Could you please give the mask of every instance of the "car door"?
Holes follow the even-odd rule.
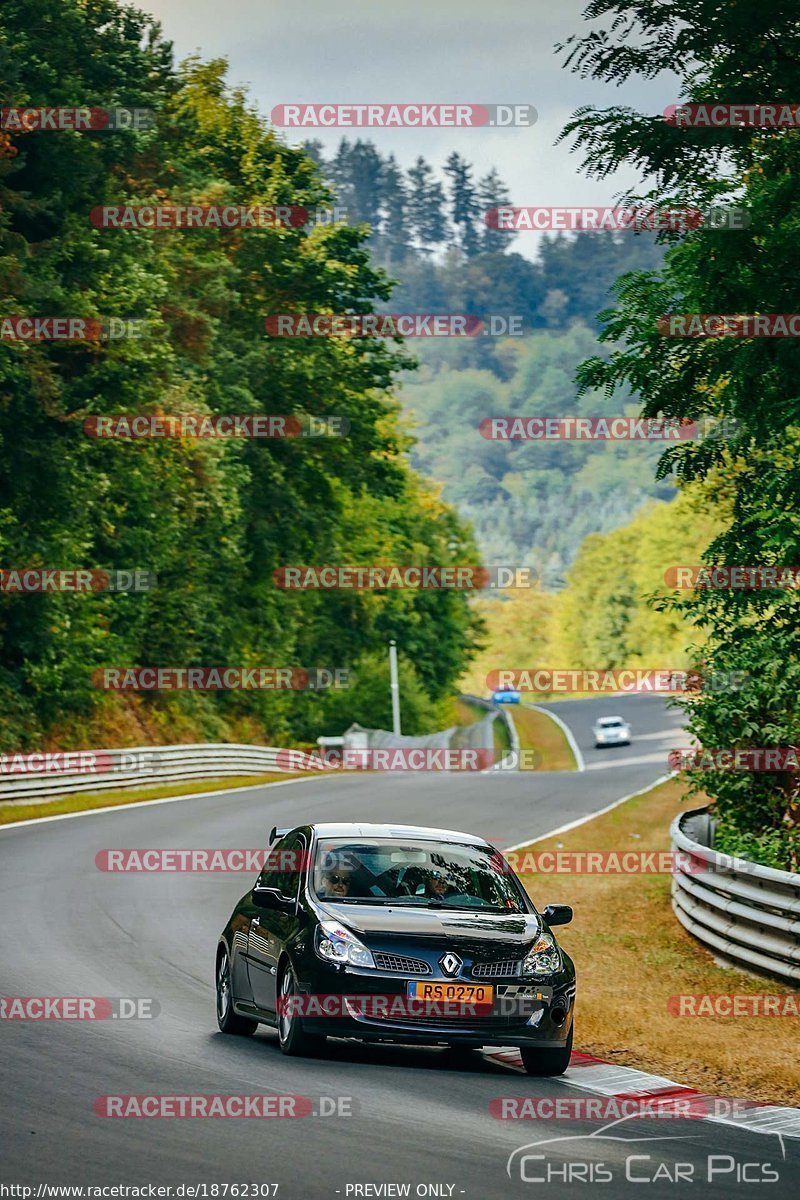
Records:
[[[270,858],[277,864],[275,869],[265,869],[259,877],[258,886],[275,890],[286,905],[283,910],[256,908],[250,922],[248,942],[248,969],[254,1002],[258,1008],[271,1013],[276,1012],[277,967],[282,948],[297,924],[297,898],[306,858],[307,842],[303,833],[294,833],[279,841],[270,851]]]

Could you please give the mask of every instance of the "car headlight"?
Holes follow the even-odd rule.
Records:
[[[522,972],[525,976],[541,978],[558,972],[563,965],[560,951],[552,935],[547,930],[543,930],[524,960]]]
[[[376,967],[371,951],[352,933],[336,922],[324,921],[318,927],[316,937],[316,951],[319,957],[329,962],[340,964],[347,964],[365,967]]]

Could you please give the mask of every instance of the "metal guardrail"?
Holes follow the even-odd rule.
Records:
[[[494,713],[496,719],[501,719],[506,728],[509,739],[510,753],[503,758],[501,762],[487,769],[491,771],[505,769],[512,764],[518,766],[519,761],[520,743],[518,733],[511,714],[507,709],[495,704],[490,700],[470,694],[461,694],[461,699]]]
[[[676,862],[672,885],[672,909],[684,928],[718,956],[735,964],[794,983],[800,982],[800,874],[773,869],[720,853],[695,840],[690,834],[703,835],[691,825],[700,826],[706,811],[702,809],[680,814],[672,823],[670,831]]]
[[[42,770],[28,769],[15,773],[12,755],[0,775],[0,802],[21,803],[59,795],[187,781],[276,772],[290,774],[299,770],[325,769],[319,757],[283,748],[240,744],[203,743],[120,749],[66,752],[49,756],[50,767],[44,766]],[[60,760],[66,760],[67,769],[56,769]]]

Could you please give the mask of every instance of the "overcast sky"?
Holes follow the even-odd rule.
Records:
[[[371,139],[384,154],[394,151],[402,167],[409,167],[420,153],[438,169],[453,149],[475,164],[477,177],[496,165],[516,206],[609,204],[617,192],[639,181],[634,172],[622,172],[600,183],[579,173],[579,157],[565,144],[553,145],[564,122],[577,107],[587,102],[602,107],[622,102],[655,114],[677,99],[675,81],[667,75],[648,83],[637,81],[621,89],[584,81],[563,69],[553,44],[591,26],[580,17],[585,0],[401,0],[395,5],[382,0],[236,0],[228,8],[218,0],[137,0],[135,5],[159,19],[179,58],[198,50],[206,58],[224,56],[230,61],[230,81],[247,84],[264,116],[278,103],[395,102],[530,103],[538,110],[538,122],[531,128],[314,130],[282,132],[289,142],[317,138],[332,152],[342,136]],[[536,233],[521,233],[513,248],[521,253],[534,252]]]

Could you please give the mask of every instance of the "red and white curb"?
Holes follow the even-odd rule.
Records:
[[[640,1099],[666,1102],[693,1097],[708,1102],[709,1111],[701,1119],[762,1133],[800,1138],[800,1108],[748,1102],[746,1107],[680,1084],[667,1078],[635,1069],[604,1062],[590,1055],[573,1052],[568,1071],[557,1080],[569,1087],[622,1100]],[[518,1051],[510,1048],[488,1048],[485,1057],[525,1074]],[[733,1108],[731,1115],[719,1116],[713,1112],[715,1107],[722,1109]]]

